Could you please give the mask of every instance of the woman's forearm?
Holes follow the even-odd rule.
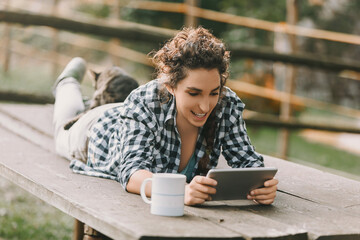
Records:
[[[126,187],[126,190],[129,192],[133,193],[140,194],[140,188],[143,181],[147,178],[151,178],[153,174],[152,172],[145,170],[139,170],[134,173],[131,176]],[[145,191],[146,194],[149,198],[151,195],[151,182],[147,184]]]

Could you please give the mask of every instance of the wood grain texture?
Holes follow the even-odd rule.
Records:
[[[278,167],[279,190],[275,203],[271,206],[261,206],[248,201],[211,202],[195,207],[185,207],[185,215],[179,218],[161,217],[150,214],[150,206],[144,203],[140,196],[125,192],[119,183],[109,180],[75,174],[70,171],[68,161],[56,155],[49,146],[52,142],[52,131],[51,120],[52,106],[0,104],[0,174],[46,202],[108,236],[117,239],[197,239],[201,238],[214,239],[348,239],[360,239],[360,182],[348,179],[304,166],[265,155],[265,165]],[[219,167],[226,167],[226,161],[221,157]]]
[[[47,105],[39,104],[35,104],[27,105],[23,104],[5,103],[0,103],[0,113],[6,115],[14,120],[20,121],[24,124],[33,129],[41,133],[46,137],[47,136],[53,138],[53,127],[52,123],[53,109],[53,104],[45,104]]]
[[[360,182],[305,166],[268,156],[265,156],[265,165],[277,167],[279,169],[276,177],[281,180],[279,184],[279,189],[289,194],[292,194],[298,197],[310,200],[311,201],[328,206],[338,208],[351,214],[356,214],[360,217]]]
[[[237,238],[242,239],[241,235],[201,218],[187,214],[180,218],[173,218],[150,215],[150,206],[143,202],[139,195],[126,193],[118,183],[114,181],[74,174],[69,170],[67,161],[24,140],[1,128],[0,129],[1,142],[0,148],[8,150],[0,152],[0,174],[51,205],[89,225],[95,229],[115,239],[136,239],[154,236],[163,237],[192,237]]]
[[[331,207],[289,195],[285,193],[278,193],[277,199],[271,207],[254,206],[248,210],[255,214],[258,214],[266,218],[272,219],[272,220],[290,225],[298,229],[303,229],[307,231],[310,239],[334,239],[337,237],[340,239],[360,239],[360,216],[355,214],[350,214],[339,208]],[[339,237],[339,236],[348,236],[346,237]]]

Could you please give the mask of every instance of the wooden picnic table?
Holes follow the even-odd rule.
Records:
[[[273,166],[278,168],[279,189],[275,203],[270,206],[262,206],[246,200],[223,202],[211,202],[198,206],[186,206],[184,217],[163,217],[150,214],[150,206],[142,201],[140,196],[128,193],[115,181],[74,174],[69,168],[69,162],[55,154],[52,137],[52,105],[32,105],[1,103],[0,108],[0,174],[11,181],[53,206],[113,239],[342,239],[360,239],[360,182],[265,155],[265,166]]]

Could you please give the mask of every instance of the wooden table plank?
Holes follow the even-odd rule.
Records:
[[[140,196],[133,194],[126,193],[117,182],[108,180],[74,174],[69,170],[67,161],[32,144],[0,128],[0,149],[7,149],[7,151],[0,151],[0,174],[36,196],[66,213],[88,224],[94,228],[115,239],[145,239],[153,237],[164,238],[208,238],[225,239],[229,238],[244,239],[240,234],[199,217],[187,213],[184,217],[176,218],[155,216],[150,214],[149,206],[143,202]]]
[[[276,201],[273,205],[268,207],[254,206],[249,209],[252,213],[258,214],[264,217],[280,222],[285,223],[297,228],[306,230],[309,234],[309,239],[341,239],[345,240],[349,239],[360,239],[360,216],[355,214],[350,214],[342,209],[330,207],[322,204],[318,204],[307,200],[292,196],[285,193],[278,193]]]
[[[53,110],[53,104],[40,105],[42,104],[27,104],[5,103],[0,103],[0,112],[2,112],[13,118],[20,120],[24,123],[31,127],[31,128],[36,129],[40,132],[50,137],[53,137],[53,128],[52,124]]]
[[[217,202],[209,203],[199,207],[191,209],[192,213],[196,215],[205,217],[215,222],[221,222],[229,228],[234,228],[246,232],[246,236],[252,239],[267,239],[263,236],[273,237],[280,236],[285,233],[290,234],[294,231],[294,239],[301,238],[301,231],[308,233],[310,239],[345,239],[360,239],[360,216],[355,214],[350,214],[343,210],[316,203],[284,193],[278,193],[276,201],[270,206],[263,206],[255,204],[248,205],[243,201]],[[258,223],[258,229],[246,226],[256,226]],[[266,223],[267,227],[263,227],[262,223]]]
[[[55,148],[53,138],[53,128],[51,124],[52,120],[51,116],[53,107],[49,105],[45,106],[17,104],[0,104],[0,126],[1,126],[37,145],[46,150],[51,152],[55,152]]]
[[[254,207],[259,205],[251,202],[241,201],[231,201],[227,202],[210,202],[203,205],[192,207],[187,207],[187,211],[194,215],[204,217],[210,221],[226,227],[226,228],[242,232],[246,239],[278,239],[287,238],[295,240],[302,239],[308,239],[306,230],[283,222],[265,217],[260,214],[254,214],[253,211]],[[258,206],[262,208],[268,208],[268,206]]]
[[[279,168],[276,178],[283,179],[279,184],[279,189],[288,193],[293,194],[299,197],[330,206],[344,209],[348,213],[360,215],[360,182],[312,168],[298,164],[286,161],[265,155],[265,162],[266,166],[273,166]]]
[[[296,240],[297,239],[306,239],[306,233],[302,231],[298,232],[294,229],[285,226],[285,224],[280,224],[280,226],[277,226],[277,231],[272,231],[272,238],[275,235],[283,236],[285,240],[287,236],[297,236]],[[246,227],[239,228],[237,225],[232,228],[227,227],[225,228],[231,232],[237,233],[235,234],[235,238],[236,237],[243,236],[245,232],[248,239],[251,239],[255,236],[256,237],[262,236],[264,239],[268,239],[267,235],[267,231],[261,231],[257,234],[250,237],[251,235],[248,234],[249,230],[249,226],[252,226],[248,224],[247,223]],[[71,215],[77,215],[75,214],[81,215],[81,213],[76,213],[77,209],[73,207],[69,206],[67,206],[65,201],[61,203],[64,205],[67,210],[65,212]],[[259,221],[261,222],[257,222],[257,224],[253,226],[253,232],[259,231],[259,225],[261,229],[266,229],[267,225],[263,222]],[[91,184],[93,185],[87,185],[89,189],[90,188],[94,187],[93,191],[97,191],[95,190],[103,187],[99,186],[98,185],[97,179],[96,181]],[[205,225],[213,224],[218,225],[223,228],[219,222],[210,221],[209,219],[205,219],[203,220],[209,222]],[[48,169],[44,169],[44,165],[42,162],[41,164],[37,164],[36,168],[38,169],[38,167],[42,171],[49,171]],[[55,175],[64,178],[62,174],[61,174],[57,171],[51,172],[50,170],[51,175]],[[16,116],[20,117],[17,113],[16,111],[11,111],[11,116]],[[109,198],[106,200],[109,200],[108,204],[111,205],[113,201],[116,201],[113,199]],[[188,210],[192,208],[188,207],[185,209],[186,213],[190,213],[193,212]],[[136,231],[138,232],[142,232],[145,228],[142,226],[141,228]],[[33,191],[31,192],[40,192],[44,190],[42,189],[37,189]],[[26,113],[30,113],[33,111],[27,110],[26,111],[22,111],[23,113],[28,112]],[[221,237],[229,237],[225,234],[221,234]],[[58,199],[52,203],[56,206],[55,204],[59,201]],[[27,135],[27,139],[31,139],[28,132]],[[46,191],[41,195],[47,195]],[[148,208],[149,210],[149,208],[148,204],[144,206]],[[27,122],[27,124],[31,125],[31,122]],[[119,198],[124,199],[124,195]],[[286,230],[282,230],[284,227],[288,229]],[[17,107],[17,109],[22,109],[21,107]],[[51,187],[57,188],[57,185]],[[119,199],[115,199],[119,202],[121,202]],[[42,137],[47,138],[47,135]],[[41,182],[41,179],[36,180]],[[132,200],[128,201],[131,202],[135,202]],[[194,214],[189,214],[190,217]],[[260,218],[258,217],[254,215],[255,218]],[[208,231],[205,228],[204,232]],[[239,231],[239,229],[241,229],[244,231]],[[46,139],[42,140],[46,142]],[[57,206],[57,207],[61,209],[61,207]],[[82,219],[78,217],[80,221]],[[191,222],[189,226],[192,226]],[[140,201],[141,204],[145,204],[143,203]],[[154,230],[152,226],[151,228],[153,230]],[[217,236],[215,235],[211,234],[213,236]],[[231,236],[230,237],[234,237],[234,236],[229,235]],[[42,114],[37,114],[40,115],[44,115]],[[40,109],[42,108],[38,108],[36,109]],[[58,189],[59,191],[62,189]],[[25,113],[23,116],[26,115]],[[138,196],[135,197],[139,198]],[[202,217],[199,218],[203,219]],[[81,199],[78,200],[81,201]],[[89,216],[86,217],[89,218]],[[254,222],[256,222],[255,219]],[[168,224],[167,227],[169,227]]]
[[[278,167],[279,171],[276,177],[280,180],[279,189],[281,190],[273,206],[241,206],[218,206],[203,206],[199,208],[191,207],[186,207],[185,223],[174,221],[171,217],[172,224],[183,224],[190,229],[201,222],[203,226],[202,231],[207,232],[207,224],[214,230],[221,229],[218,235],[213,235],[211,231],[207,236],[216,238],[241,237],[248,239],[307,239],[306,232],[309,232],[309,239],[360,239],[359,233],[360,199],[360,182],[348,179],[304,166],[268,156],[265,156],[265,165]],[[63,172],[57,169],[62,168],[67,168],[68,162],[51,154],[52,150],[48,146],[50,153],[37,148],[37,156],[23,156],[31,160],[41,158],[36,168],[40,170],[37,174],[47,170],[45,159],[51,159],[53,169],[50,173],[58,179],[49,185],[53,192],[49,193],[40,188],[29,189],[34,193],[39,192],[43,195],[52,195],[48,200],[54,206],[60,205],[60,209],[73,216],[80,216],[79,220],[86,219],[92,219],[91,226],[101,226],[97,211],[104,211],[101,207],[96,208],[96,204],[102,199],[106,204],[113,206],[117,212],[131,201],[132,205],[123,210],[123,214],[130,215],[138,210],[138,203],[145,219],[143,223],[136,223],[136,218],[129,218],[127,223],[124,219],[110,218],[106,219],[107,229],[105,234],[115,234],[117,226],[130,231],[130,235],[134,229],[140,233],[133,238],[141,236],[145,238],[157,236],[150,232],[160,232],[167,226],[163,217],[152,216],[149,212],[149,206],[144,204],[137,195],[125,193],[117,182],[71,174],[70,170]],[[49,135],[52,135],[51,124],[42,124],[40,128],[36,125],[31,125],[35,121],[51,121],[52,106],[41,107],[37,106],[19,106],[12,108],[11,104],[5,107],[0,103],[0,110],[6,118],[6,114],[24,121],[29,126],[33,127],[34,135],[39,134],[38,138],[32,138],[32,131],[18,131],[18,134],[22,134],[30,141],[48,142],[52,140]],[[68,204],[62,197],[68,190],[56,185],[60,178],[67,183],[66,179],[76,182],[78,177],[86,179],[82,181],[85,185],[67,184],[68,189],[74,188],[81,192],[89,189],[89,195],[85,194],[89,198],[85,205],[90,209],[83,209],[81,202],[82,197],[71,194],[71,199],[76,200]],[[107,190],[106,199],[91,198],[91,194],[96,194],[99,188]],[[148,218],[161,222],[161,227],[147,226]],[[176,236],[178,230],[176,225],[167,236],[165,232],[163,237]],[[14,178],[18,172],[11,170],[7,175]],[[104,215],[114,215],[112,207]],[[200,232],[194,233],[188,233],[192,236],[200,237]],[[21,122],[12,126],[15,130],[21,126]],[[29,121],[29,116],[33,113],[37,116]],[[129,233],[124,230],[123,237],[128,237]],[[0,137],[0,148],[3,142],[3,137]],[[0,173],[8,171],[0,167]],[[7,154],[8,158],[15,158],[11,154]],[[2,158],[4,153],[0,153],[0,163]],[[225,161],[220,159],[222,167]],[[257,224],[258,228],[252,227]],[[27,183],[30,187],[32,183]],[[111,224],[113,220],[115,225]]]

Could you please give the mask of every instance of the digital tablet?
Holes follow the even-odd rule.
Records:
[[[250,191],[263,186],[264,182],[273,178],[277,172],[277,168],[271,167],[262,167],[258,168],[241,168],[219,169],[211,169],[206,176],[214,179],[219,183],[216,187],[216,194],[212,195],[212,200],[217,201],[222,200],[226,200],[247,199],[247,195]]]

